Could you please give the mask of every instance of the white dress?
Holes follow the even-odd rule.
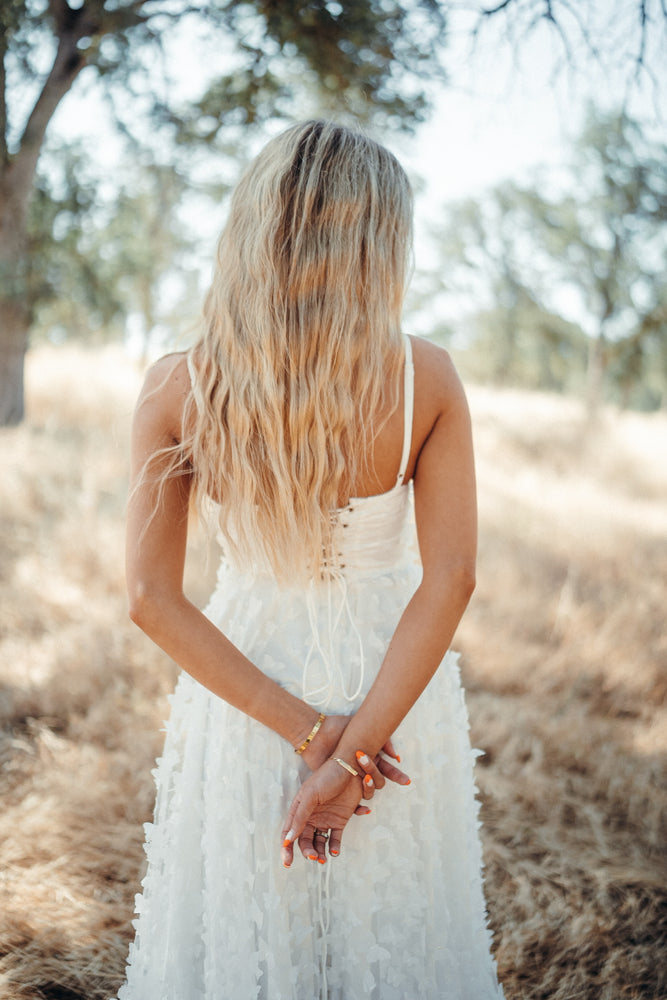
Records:
[[[155,771],[157,794],[154,822],[146,825],[147,872],[137,904],[136,934],[119,1000],[462,1000],[502,998],[491,956],[481,878],[481,856],[468,722],[456,654],[448,652],[429,686],[393,737],[412,783],[404,787],[390,783],[372,800],[370,816],[352,817],[344,833],[341,855],[323,865],[305,861],[297,850],[290,871],[280,861],[281,831],[289,804],[309,770],[286,741],[218,698],[185,673],[181,675],[172,698],[164,751]],[[304,589],[279,587],[270,574],[246,576],[223,560],[206,615],[267,675],[323,712],[349,714],[358,708],[379,668],[397,622],[421,577],[414,553],[410,484],[403,483],[412,431],[413,377],[410,343],[406,337],[404,448],[397,484],[386,493],[352,501],[340,513],[337,529],[341,570],[330,583]]]

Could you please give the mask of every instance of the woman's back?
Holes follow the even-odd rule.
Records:
[[[409,453],[403,479],[406,483],[415,478],[420,451],[439,418],[446,419],[448,409],[460,404],[464,393],[447,351],[421,338],[411,338],[414,375],[414,393]],[[397,404],[389,415],[381,411],[374,415],[375,422],[381,425],[374,443],[371,468],[359,467],[349,497],[339,496],[339,507],[345,506],[351,497],[364,498],[387,492],[395,486],[401,462],[405,433],[405,376],[400,372]],[[157,407],[165,438],[177,443],[183,436],[183,423],[188,421],[186,404],[192,383],[187,354],[183,352],[165,356],[156,363],[149,374],[148,392],[154,393],[153,405]],[[388,394],[392,387],[386,386]]]

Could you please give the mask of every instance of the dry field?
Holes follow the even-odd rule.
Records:
[[[588,427],[576,403],[543,395],[474,389],[470,392],[477,437],[481,511],[479,585],[459,633],[475,744],[487,750],[477,771],[482,793],[488,900],[507,1000],[624,1000],[667,997],[665,832],[667,497],[667,416],[603,413],[595,427]],[[0,999],[106,1000],[122,981],[133,903],[142,865],[142,823],[150,818],[153,791],[150,773],[174,669],[127,620],[122,573],[122,542],[128,424],[140,376],[118,353],[40,349],[28,359],[28,421],[21,428],[0,433],[0,610]],[[209,583],[196,550],[188,571],[190,594],[202,598]]]

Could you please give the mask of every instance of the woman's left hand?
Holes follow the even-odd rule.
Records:
[[[402,785],[411,784],[408,776],[379,754],[375,761],[362,751],[358,751],[356,757],[356,777],[334,760],[328,759],[303,783],[292,803],[282,833],[282,859],[284,867],[290,867],[293,859],[293,845],[296,840],[305,858],[325,864],[326,860],[326,846],[328,842],[330,856],[337,857],[340,852],[343,831],[352,814],[365,815],[371,810],[360,802],[372,798],[376,790],[383,787],[386,779]],[[389,740],[383,750],[400,760]]]
[[[371,810],[360,804],[364,794],[362,776],[353,776],[333,760],[328,760],[303,783],[292,803],[282,833],[283,842],[281,854],[283,865],[290,868],[293,858],[293,846],[296,841],[304,857],[324,864],[326,860],[325,850],[327,839],[318,832],[331,831],[328,841],[330,855],[335,856],[340,853],[343,830],[353,813],[365,814]]]

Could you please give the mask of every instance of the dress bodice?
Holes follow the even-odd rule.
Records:
[[[334,532],[334,541],[337,569],[345,576],[393,568],[403,560],[408,543],[408,533],[410,501],[410,487],[408,483],[397,483],[392,489],[384,493],[368,497],[352,499],[347,506],[337,511]]]
[[[351,498],[347,505],[333,512],[334,530],[334,575],[349,578],[395,568],[407,558],[413,541],[410,482],[404,481],[411,450],[414,403],[414,370],[410,337],[405,336],[404,399],[404,423],[402,453],[395,485],[385,492],[364,497]],[[188,351],[187,363],[197,405],[201,405],[191,355]]]

